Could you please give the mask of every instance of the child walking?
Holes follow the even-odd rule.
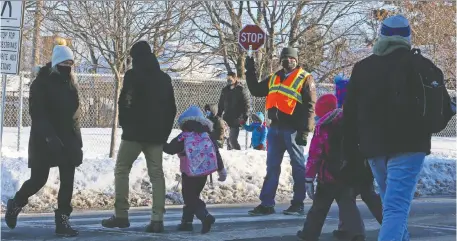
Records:
[[[256,113],[251,115],[251,120],[252,118],[253,123],[249,125],[246,125],[244,120],[243,120],[239,123],[241,124],[243,129],[249,132],[252,132],[251,144],[254,149],[259,150],[266,150],[266,142],[268,131],[268,129],[265,122],[265,118],[263,113],[262,112],[258,112]]]
[[[330,208],[335,199],[340,209],[340,217],[345,226],[345,230],[350,234],[351,241],[364,241],[365,237],[364,224],[362,220],[353,194],[354,190],[349,186],[344,184],[341,178],[341,170],[344,166],[342,145],[343,137],[342,124],[343,114],[342,109],[338,108],[332,110],[323,116],[317,124],[311,144],[305,173],[307,194],[314,201],[308,213],[302,230],[296,234],[301,240],[312,241],[318,241],[326,218]],[[314,192],[314,180],[317,174],[318,182],[316,192]],[[329,106],[336,106],[336,98],[334,98],[334,104]]]
[[[180,161],[180,169],[182,173],[182,194],[184,201],[182,220],[178,227],[178,231],[193,231],[193,222],[194,214],[202,223],[201,233],[208,233],[215,222],[215,218],[207,211],[205,202],[200,199],[200,194],[206,184],[207,176],[216,171],[219,173],[219,181],[225,181],[227,174],[216,143],[210,136],[213,126],[212,122],[206,118],[200,109],[196,106],[191,106],[178,117],[178,124],[183,131],[169,143],[164,145],[164,152],[171,155],[178,154]]]

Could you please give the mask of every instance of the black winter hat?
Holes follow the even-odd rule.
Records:
[[[298,50],[294,48],[290,47],[285,47],[287,48],[283,48],[280,55],[280,59],[282,59],[287,57],[291,57],[296,59],[297,61],[298,59]]]
[[[150,45],[145,41],[141,41],[136,43],[132,46],[132,47],[130,51],[130,56],[133,58],[144,55],[151,54],[152,51]]]

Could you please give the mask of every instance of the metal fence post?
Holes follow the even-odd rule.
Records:
[[[0,122],[1,120],[0,127],[0,157],[3,143],[3,129],[5,117],[6,96],[6,89],[7,79],[7,75],[3,74],[5,75],[2,75],[2,92],[1,111],[1,117]]]
[[[17,149],[18,153],[20,150],[21,134],[22,126],[23,108],[23,74],[20,74],[19,77],[20,77],[19,86],[19,99],[18,118],[18,130],[17,145]]]

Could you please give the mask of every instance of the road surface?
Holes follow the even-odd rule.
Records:
[[[247,216],[247,211],[255,205],[241,205],[209,206],[209,211],[217,218],[216,223],[210,233],[203,235],[199,234],[200,226],[198,219],[194,221],[194,232],[176,232],[175,227],[180,221],[181,211],[179,207],[168,207],[165,219],[166,232],[162,234],[150,234],[142,232],[150,217],[150,209],[132,209],[130,219],[131,227],[127,229],[105,229],[100,225],[101,219],[109,217],[112,211],[95,211],[75,212],[71,220],[74,227],[80,231],[80,236],[63,240],[99,241],[138,241],[155,240],[159,241],[186,240],[204,241],[209,240],[281,241],[297,240],[294,234],[303,226],[304,217],[282,215],[279,212],[288,207],[284,204],[277,206],[277,214],[268,216],[256,217]],[[456,199],[451,197],[443,197],[441,198],[428,198],[418,199],[414,201],[409,222],[412,241],[456,241]],[[54,220],[52,214],[22,214],[19,218],[17,228],[11,231],[6,227],[2,214],[1,240],[15,241],[42,240],[62,240],[54,235]],[[379,226],[362,202],[358,204],[365,222],[367,236],[367,240],[376,241]],[[321,241],[334,240],[330,234],[337,226],[338,209],[335,204],[330,212],[321,236]],[[309,203],[306,203],[305,209],[309,209]]]

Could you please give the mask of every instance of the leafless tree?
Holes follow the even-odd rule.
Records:
[[[110,157],[114,156],[114,150],[118,119],[118,111],[117,102],[123,75],[129,66],[129,51],[133,44],[140,40],[146,40],[151,43],[156,54],[162,54],[168,42],[179,38],[176,34],[181,26],[188,18],[188,8],[192,7],[192,3],[171,1],[161,2],[154,2],[124,1],[117,0],[115,1],[60,1],[57,8],[49,14],[47,18],[48,22],[47,29],[55,33],[60,33],[86,45],[89,50],[89,58],[96,58],[97,53],[107,62],[115,77],[115,104],[112,128],[112,137],[110,151]],[[168,61],[174,56],[168,56]]]

